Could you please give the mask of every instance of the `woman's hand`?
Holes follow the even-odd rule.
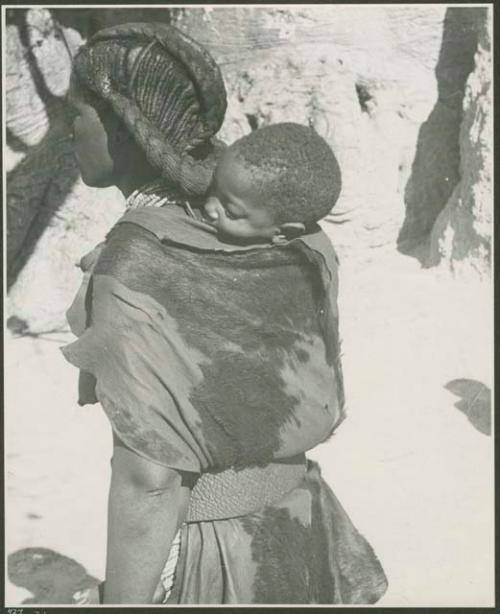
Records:
[[[185,483],[180,472],[157,464],[139,456],[114,435],[114,449],[108,515],[108,545],[104,591],[104,604],[151,604],[175,534],[186,517],[191,485]]]

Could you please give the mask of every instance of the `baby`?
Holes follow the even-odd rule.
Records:
[[[312,129],[295,123],[281,123],[259,129],[238,140],[225,150],[217,166],[209,198],[203,208],[205,220],[218,230],[221,237],[232,243],[265,242],[280,243],[300,235],[328,214],[337,201],[341,187],[341,174],[336,158],[326,141]]]
[[[201,209],[201,219],[215,228],[222,239],[233,244],[270,242],[276,244],[285,242],[306,232],[318,221],[327,215],[335,205],[341,189],[341,173],[336,157],[326,141],[312,129],[296,123],[281,123],[259,129],[236,141],[224,151],[215,170],[209,198]],[[101,243],[91,252],[82,258],[78,266],[85,271],[90,270],[97,260],[105,243]],[[190,215],[199,219],[199,215],[189,208]]]

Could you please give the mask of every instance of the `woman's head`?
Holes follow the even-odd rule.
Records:
[[[100,31],[81,48],[75,58],[70,91],[70,101],[80,115],[75,128],[77,158],[88,181],[100,185],[114,183],[115,175],[127,167],[127,160],[143,157],[157,174],[163,176],[172,185],[192,194],[204,193],[210,181],[214,160],[210,159],[204,164],[200,162],[210,150],[210,140],[221,126],[226,108],[226,94],[220,71],[211,56],[194,41],[171,26],[163,24],[125,24]]]

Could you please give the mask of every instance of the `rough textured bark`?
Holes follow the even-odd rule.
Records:
[[[491,129],[490,58],[487,9],[437,6],[324,6],[267,8],[263,7],[164,9],[10,9],[7,16],[7,60],[6,67],[8,198],[8,261],[11,313],[28,322],[32,331],[64,326],[64,312],[80,278],[74,262],[105,234],[124,206],[116,190],[92,190],[81,183],[72,158],[64,98],[70,73],[70,53],[92,32],[117,22],[144,20],[173,22],[209,48],[222,68],[229,95],[229,108],[221,136],[229,142],[257,127],[284,120],[310,124],[332,144],[341,164],[344,186],[339,202],[324,226],[334,241],[341,257],[361,266],[376,259],[380,251],[416,256],[425,267],[440,264],[451,269],[488,271],[491,224]]]
[[[92,190],[82,184],[73,156],[70,135],[70,114],[64,98],[68,89],[71,66],[71,55],[82,42],[80,34],[74,29],[62,27],[46,9],[12,9],[7,16],[7,62],[6,77],[7,131],[6,155],[7,171],[7,244],[9,303],[10,315],[15,315],[14,326],[25,320],[32,333],[65,328],[65,311],[78,285],[80,273],[75,266],[81,256],[103,237],[106,230],[118,216],[123,205],[116,190]]]
[[[67,111],[64,106],[63,97],[67,89],[71,62],[69,54],[55,24],[47,11],[15,11],[14,22],[7,26],[7,51],[8,63],[6,85],[7,119],[7,175],[8,198],[7,219],[8,239],[7,250],[9,277],[9,283],[24,265],[31,247],[35,243],[50,217],[60,206],[59,194],[64,193],[77,177],[77,170],[71,158],[71,149],[68,137],[69,132]]]
[[[367,248],[394,244],[403,221],[402,190],[409,174],[419,127],[431,109],[436,96],[434,70],[438,58],[445,11],[444,7],[343,7],[323,7],[258,9],[192,9],[178,15],[176,22],[209,48],[221,65],[229,91],[229,113],[223,132],[226,139],[231,140],[259,126],[286,120],[310,124],[329,141],[339,158],[343,174],[343,192],[331,220],[349,221],[341,226],[328,225],[342,256],[369,258]]]
[[[478,36],[478,46],[474,57],[475,65],[466,82],[463,103],[463,115],[458,138],[460,179],[433,227],[430,236],[430,248],[426,266],[441,264],[461,273],[476,272],[483,275],[488,273],[491,257],[492,209],[493,197],[492,188],[493,162],[492,139],[493,132],[491,75],[492,71],[491,46],[491,24],[483,17],[477,22]]]

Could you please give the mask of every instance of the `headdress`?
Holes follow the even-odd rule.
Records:
[[[222,124],[227,104],[225,87],[219,68],[210,54],[191,38],[174,27],[166,24],[131,23],[110,27],[98,32],[79,50],[74,63],[76,79],[110,105],[132,134],[150,162],[168,182],[190,196],[203,194],[210,184],[215,163],[215,149],[211,140]],[[196,148],[208,143],[208,153],[196,155]]]

